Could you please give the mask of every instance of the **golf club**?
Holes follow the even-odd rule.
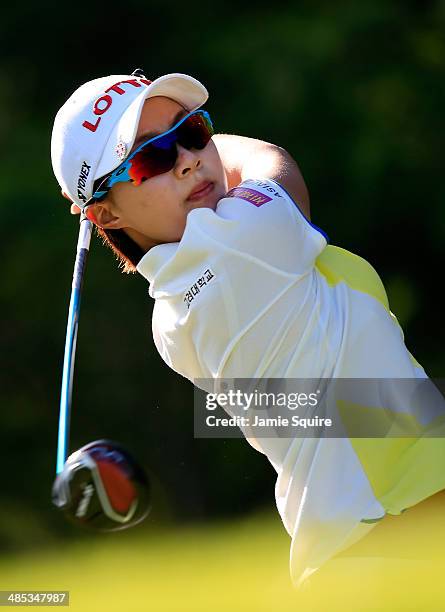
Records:
[[[82,288],[93,225],[82,212],[80,218],[80,225],[69,310],[65,346],[60,404],[56,472],[56,478],[52,491],[53,504],[65,513],[68,519],[80,525],[102,531],[113,531],[131,527],[145,518],[150,510],[150,490],[148,480],[143,470],[128,452],[120,444],[107,440],[99,440],[86,445],[67,458],[69,445],[73,378]]]

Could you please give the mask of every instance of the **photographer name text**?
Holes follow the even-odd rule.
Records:
[[[206,418],[206,425],[209,427],[237,427],[241,428],[246,427],[297,427],[305,429],[312,427],[332,427],[332,419],[328,418],[314,417],[308,418],[298,417],[296,414],[289,418],[280,416],[274,417],[263,417],[256,415],[252,418],[245,416],[237,416],[222,418],[215,415],[208,415]]]

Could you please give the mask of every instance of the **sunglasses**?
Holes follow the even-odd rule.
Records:
[[[201,150],[205,148],[214,133],[213,125],[209,114],[203,110],[198,110],[188,114],[169,130],[143,143],[121,164],[110,174],[100,180],[99,184],[94,190],[92,197],[86,204],[87,205],[104,198],[113,185],[120,182],[132,182],[136,187],[148,179],[167,172],[173,169],[178,158],[177,143],[188,150],[194,149]]]

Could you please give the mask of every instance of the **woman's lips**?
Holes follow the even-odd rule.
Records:
[[[214,187],[214,183],[206,181],[207,182],[200,183],[194,191],[188,196],[187,201],[196,201],[208,195],[212,191]]]

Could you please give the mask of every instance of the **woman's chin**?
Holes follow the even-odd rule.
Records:
[[[186,205],[189,212],[196,209],[203,208],[208,208],[214,211],[216,210],[218,202],[222,198],[224,194],[218,194],[214,191],[205,198],[195,201],[186,201]]]

